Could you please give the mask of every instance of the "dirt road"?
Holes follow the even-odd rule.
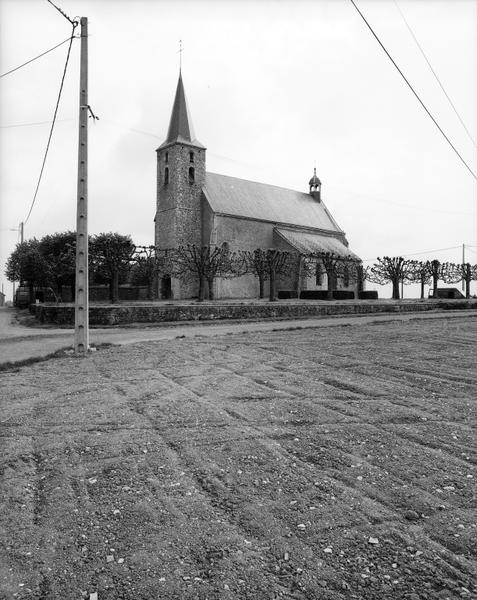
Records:
[[[476,571],[477,529],[475,514],[475,433],[477,385],[477,320],[447,318],[298,330],[175,339],[102,350],[85,359],[61,358],[0,374],[2,395],[1,418],[0,597],[28,599],[71,599],[96,597],[100,600],[278,599],[438,599],[471,598],[477,595]]]
[[[127,345],[145,341],[170,340],[183,337],[212,336],[242,333],[256,333],[283,330],[313,328],[317,327],[322,328],[349,325],[362,326],[381,322],[398,321],[403,323],[419,319],[424,320],[446,318],[470,320],[477,318],[477,310],[451,311],[447,310],[441,312],[417,313],[396,313],[327,317],[287,320],[238,321],[194,322],[175,322],[152,324],[133,324],[128,327],[90,328],[90,344],[93,348],[104,344]],[[24,314],[18,322],[15,308],[0,308],[0,367],[6,363],[11,364],[49,356],[60,350],[74,348],[74,329],[58,329],[51,326],[25,326],[20,323],[25,320]],[[38,323],[32,318],[35,325]]]

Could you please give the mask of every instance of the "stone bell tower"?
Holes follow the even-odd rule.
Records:
[[[202,245],[202,223],[201,204],[202,188],[205,184],[206,149],[195,137],[187,106],[182,78],[180,72],[167,137],[157,150],[157,196],[155,222],[155,246],[160,249],[169,249],[188,244]],[[185,298],[194,296],[197,292],[196,282],[182,282],[178,280],[164,278],[159,284],[160,297],[173,298]]]

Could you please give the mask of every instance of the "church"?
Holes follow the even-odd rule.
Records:
[[[230,250],[278,249],[299,254],[308,254],[312,252],[331,252],[340,256],[352,256],[356,261],[361,260],[349,250],[345,234],[334,219],[321,198],[321,183],[315,172],[308,184],[309,192],[302,192],[214,173],[206,172],[206,147],[197,140],[194,134],[186,100],[182,77],[180,72],[166,140],[157,148],[157,196],[155,220],[155,247],[162,249],[172,248],[188,244],[199,246],[228,244]],[[253,298],[258,296],[258,282],[252,274],[234,278],[218,278],[215,282],[214,298]],[[278,290],[327,290],[327,277],[320,268],[313,275],[296,273],[279,282]],[[159,297],[178,299],[197,297],[198,283],[193,281],[185,282],[164,276],[159,282]],[[357,282],[343,278],[334,283],[337,289],[356,291]]]

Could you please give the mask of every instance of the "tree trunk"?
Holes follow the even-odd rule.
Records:
[[[264,285],[265,281],[263,276],[259,275],[259,298],[263,299],[264,297]]]
[[[116,270],[114,270],[110,285],[110,289],[111,303],[117,303],[119,298],[119,272]]]
[[[269,280],[270,282],[270,287],[269,300],[273,302],[274,301],[276,301],[276,276],[275,269],[271,269],[269,274],[270,276]]]
[[[394,278],[392,281],[392,298],[395,299],[400,299],[399,282],[399,278]]]
[[[34,302],[34,284],[31,282],[28,283],[29,295],[29,304],[35,303]]]
[[[209,300],[214,300],[214,289],[213,287],[214,279],[212,276],[211,278],[207,278],[208,286],[208,294]]]
[[[433,297],[436,298],[437,298],[438,279],[438,275],[437,274],[433,274]]]
[[[327,289],[327,299],[329,300],[333,300],[333,295],[335,280],[334,275],[330,273],[330,274],[327,273],[328,284]]]
[[[425,288],[424,290],[425,283],[423,279],[421,279],[421,299],[424,299]]]
[[[358,272],[358,276],[357,287],[358,293],[364,290],[364,285],[363,274],[360,272]]]
[[[470,297],[470,290],[471,274],[469,273],[467,273],[465,279],[465,286],[466,298],[469,299]]]
[[[296,288],[297,298],[299,299],[300,297],[302,281],[303,271],[303,266],[304,260],[303,255],[300,255],[298,259],[298,266],[297,273]]]
[[[205,279],[203,276],[199,276],[199,288],[198,301],[201,302],[204,300],[205,294]]]
[[[149,278],[148,283],[147,299],[152,301],[154,298],[154,286],[155,278],[154,276]]]

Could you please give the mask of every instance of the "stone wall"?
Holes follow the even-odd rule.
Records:
[[[405,301],[336,301],[332,302],[318,301],[297,302],[291,301],[270,303],[266,302],[236,303],[195,303],[173,304],[162,303],[119,305],[90,305],[89,316],[90,325],[95,326],[121,325],[128,323],[142,323],[209,320],[280,319],[290,319],[325,316],[426,311],[468,309],[477,310],[477,298],[468,300],[427,300]],[[40,322],[74,325],[74,306],[65,304],[40,304],[31,306]]]

